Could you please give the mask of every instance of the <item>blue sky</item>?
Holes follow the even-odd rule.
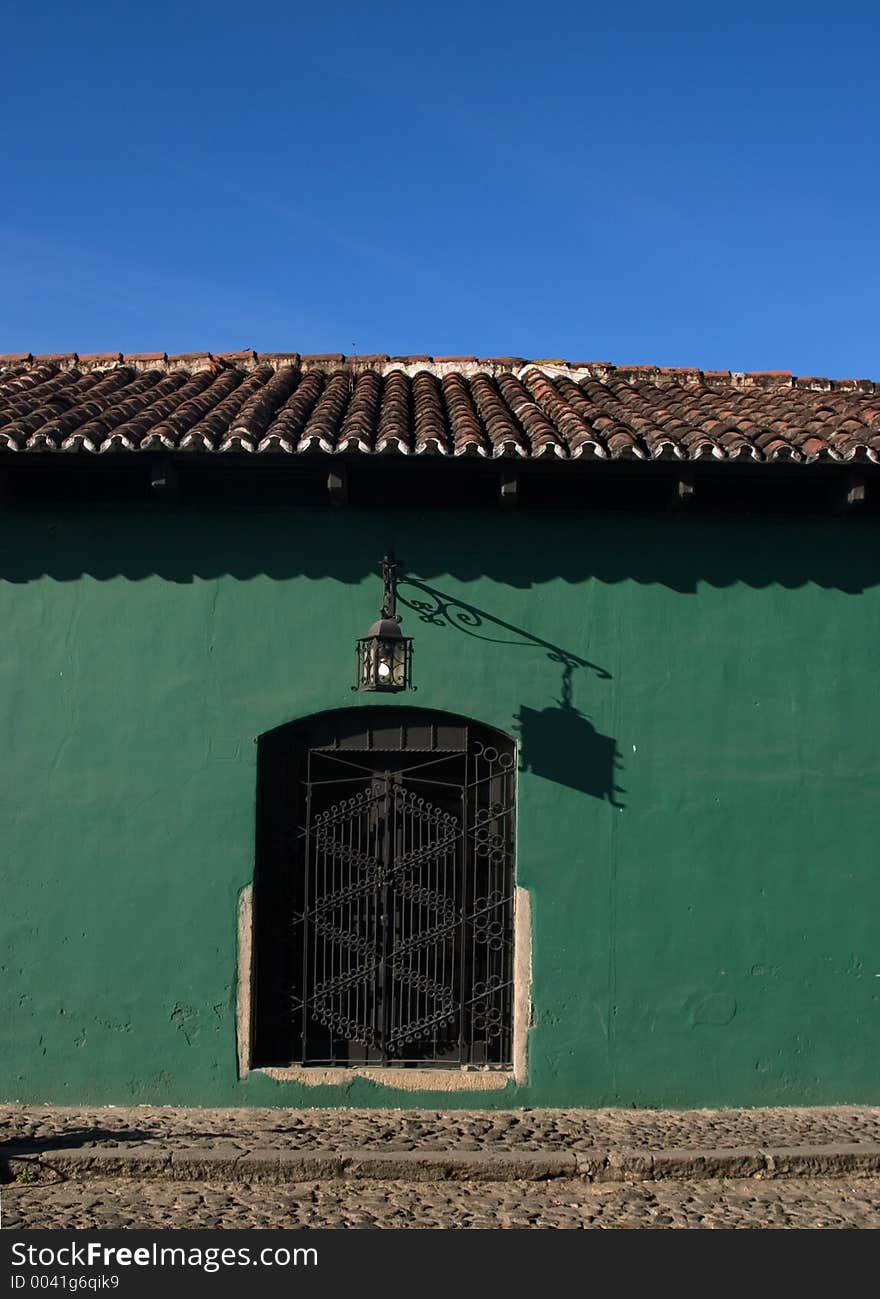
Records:
[[[4,183],[0,205],[0,351],[277,350],[512,355],[880,378],[878,215],[880,204],[878,62],[880,7],[875,3],[654,4],[560,3],[332,4],[75,4],[18,2],[7,7],[0,53]]]

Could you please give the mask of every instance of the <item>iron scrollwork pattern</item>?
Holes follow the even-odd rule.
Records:
[[[302,1064],[341,1065],[363,1063],[503,1067],[511,1062],[515,761],[512,741],[472,727],[459,750],[340,752],[314,749],[308,755],[298,853],[304,884],[293,924],[300,976],[291,1003],[298,1018]]]

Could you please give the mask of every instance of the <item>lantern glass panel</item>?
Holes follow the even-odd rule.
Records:
[[[377,686],[382,687],[401,689],[406,686],[406,642],[400,639],[388,640],[380,639],[377,643],[378,648],[377,659]]]
[[[407,642],[402,640],[393,645],[393,650],[391,666],[391,679],[395,687],[402,689],[406,686],[407,666]]]
[[[390,686],[393,682],[394,658],[394,645],[389,642],[379,640],[377,644],[377,685],[382,686]]]
[[[374,689],[377,683],[376,657],[377,645],[375,638],[364,638],[359,643],[361,663],[360,684],[362,689]]]

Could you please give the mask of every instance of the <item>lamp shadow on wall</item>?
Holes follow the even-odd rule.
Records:
[[[573,675],[576,670],[588,670],[600,681],[612,680],[607,669],[537,635],[411,577],[402,577],[398,582],[397,602],[415,613],[423,623],[452,629],[474,638],[496,644],[543,648],[548,661],[561,669],[561,693],[556,705],[537,710],[522,704],[513,723],[519,741],[521,769],[621,808],[625,806],[618,797],[625,792],[616,782],[622,761],[615,737],[603,735],[573,704]]]
[[[626,807],[619,797],[625,792],[615,781],[622,763],[615,738],[600,733],[585,716],[572,706],[561,703],[559,707],[549,707],[539,711],[522,705],[517,716],[516,728],[520,742],[520,770],[534,773],[544,778],[604,801],[617,808]]]

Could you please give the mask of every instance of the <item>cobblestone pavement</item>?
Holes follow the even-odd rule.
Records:
[[[863,1107],[742,1109],[687,1111],[655,1110],[567,1110],[561,1109],[497,1111],[218,1109],[184,1109],[145,1107],[84,1109],[80,1108],[0,1106],[0,1141],[28,1142],[39,1148],[136,1142],[140,1145],[231,1146],[241,1149],[272,1146],[301,1150],[358,1149],[444,1151],[508,1150],[583,1150],[614,1147],[700,1150],[727,1147],[823,1145],[836,1143],[880,1142],[880,1108]]]
[[[754,1180],[605,1184],[560,1180],[549,1183],[429,1183],[323,1182],[290,1186],[214,1185],[116,1180],[2,1188],[3,1229],[218,1228],[601,1228],[880,1228],[880,1177],[848,1181],[818,1179],[765,1182]]]

